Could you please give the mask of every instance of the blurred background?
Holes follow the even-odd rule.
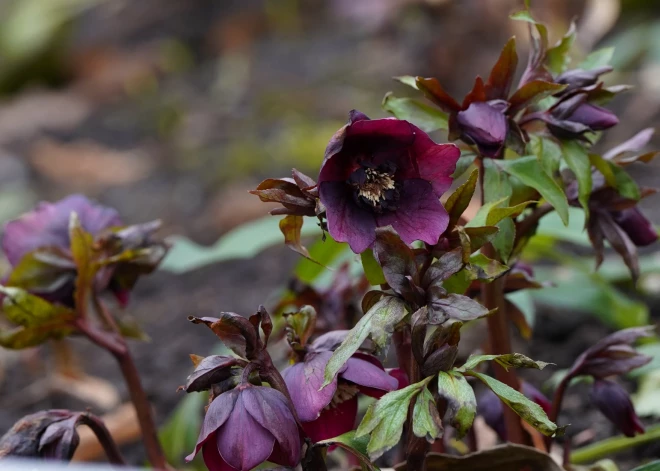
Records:
[[[522,0],[3,0],[0,4],[0,220],[5,221],[32,207],[38,200],[54,200],[78,191],[118,209],[128,224],[162,218],[165,235],[181,235],[189,246],[208,245],[241,224],[264,217],[270,208],[246,192],[266,177],[287,176],[292,166],[315,177],[328,139],[345,121],[349,110],[356,108],[373,118],[386,116],[380,105],[388,90],[402,96],[415,94],[391,77],[402,75],[434,76],[459,98],[471,88],[475,74],[487,75],[507,38],[516,34],[521,65],[525,60],[528,42],[526,25],[509,20],[508,15],[522,7]],[[212,264],[196,269],[162,271],[140,284],[129,311],[152,341],[135,345],[138,364],[162,425],[171,419],[182,396],[175,391],[190,371],[189,353],[208,355],[216,343],[211,333],[187,323],[187,315],[210,315],[223,309],[249,313],[285,284],[297,257],[282,247],[273,247],[257,261],[250,258]],[[549,24],[552,43],[562,35],[574,16],[578,19],[577,59],[596,47],[615,46],[614,72],[606,77],[607,82],[633,84],[636,88],[611,104],[622,121],[597,144],[604,150],[647,127],[656,127],[660,114],[660,10],[655,0],[549,0],[531,3],[536,17]],[[0,434],[24,414],[44,408],[65,407],[109,414],[129,445],[139,437],[129,409],[119,406],[127,396],[111,357],[75,340],[72,357],[41,355],[51,347],[29,352],[0,352]],[[590,297],[580,298],[585,315],[550,306],[535,314],[544,336],[534,340],[531,352],[564,368],[585,347],[611,329],[652,321],[660,282],[657,256],[648,253],[641,294],[627,286],[616,263],[594,295],[593,279],[586,275]],[[643,184],[651,186],[658,176],[657,163],[633,168],[633,175]],[[203,401],[189,407],[173,430],[196,429],[189,423]],[[659,198],[651,197],[641,205],[656,223],[660,222]],[[604,436],[612,432],[606,421],[586,416],[587,425],[601,421]],[[99,452],[92,449],[83,458],[96,458]],[[133,445],[132,454],[140,458],[140,448]],[[190,441],[175,444],[183,451]],[[558,345],[564,353],[552,357]],[[598,436],[594,431],[583,443]]]

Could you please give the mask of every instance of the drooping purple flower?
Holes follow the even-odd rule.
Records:
[[[333,353],[329,348],[335,347],[334,339],[338,332],[331,332],[320,337],[309,345],[302,361],[287,368],[282,373],[296,410],[305,431],[315,442],[345,433],[354,428],[357,412],[357,394],[360,392],[373,397],[379,397],[389,391],[397,389],[399,382],[385,371],[379,361],[373,356],[362,353],[356,353],[346,363],[332,382],[322,389],[325,367]]]
[[[460,154],[459,148],[451,144],[436,144],[423,131],[406,121],[391,118],[371,120],[360,112],[351,111],[348,124],[334,135],[327,147],[318,182],[320,199],[325,207],[329,233],[336,241],[347,242],[355,253],[361,253],[374,243],[376,228],[391,225],[407,244],[419,239],[434,245],[447,227],[449,218],[439,199],[452,183],[451,177]]]
[[[646,218],[639,208],[635,207],[612,213],[613,218],[615,222],[628,236],[635,245],[639,247],[647,246],[657,241],[658,235],[656,230],[651,221]]]
[[[10,222],[5,225],[2,241],[2,249],[10,264],[15,267],[26,254],[36,249],[44,247],[55,247],[68,250],[70,244],[69,231],[69,222],[72,211],[77,213],[83,229],[94,236],[109,228],[121,226],[122,222],[116,210],[93,203],[83,195],[75,194],[67,197],[55,203],[43,202],[39,203],[35,209]]]
[[[33,280],[26,280],[30,291],[51,301],[71,305],[76,273],[75,265],[70,255],[69,221],[73,211],[77,214],[82,228],[93,236],[98,235],[111,228],[121,226],[122,222],[118,214],[114,209],[93,203],[82,195],[72,195],[54,203],[40,202],[34,210],[5,224],[2,240],[2,249],[12,268],[17,267],[26,256],[39,249],[45,252],[36,257],[42,267],[37,274],[33,268]],[[101,290],[108,284],[109,270],[103,270],[96,282],[102,283]]]
[[[566,139],[577,139],[586,140],[584,133],[605,130],[618,124],[618,117],[612,112],[599,106],[588,103],[588,93],[578,93],[563,98],[548,110],[548,112],[539,114],[539,118],[546,122],[548,128],[552,134],[559,138]]]
[[[209,471],[248,471],[267,460],[283,466],[296,467],[300,460],[301,442],[296,421],[289,407],[286,397],[276,389],[244,383],[229,391],[221,394],[215,398],[208,408],[195,450],[186,460],[191,461],[198,452],[202,451],[204,461]]]
[[[595,85],[598,81],[600,76],[613,70],[612,66],[601,66],[590,70],[578,69],[574,69],[568,70],[556,77],[555,82],[561,84],[568,86],[559,94],[556,96],[564,96],[576,90]]]
[[[495,431],[502,440],[507,441],[506,428],[504,418],[504,411],[502,401],[488,388],[484,393],[480,395],[477,402],[479,415],[481,415],[489,426]],[[539,405],[548,414],[550,413],[552,406],[551,402],[539,391],[529,383],[522,381],[521,384],[522,392],[525,396]]]
[[[594,383],[590,395],[592,401],[607,418],[625,435],[629,437],[644,433],[644,427],[635,411],[627,391],[617,383],[613,381],[602,379],[597,379]]]
[[[93,238],[94,245],[93,250],[109,258],[123,253],[117,262],[104,265],[96,273],[94,289],[99,291],[107,289],[114,293],[121,305],[127,304],[129,292],[140,276],[153,272],[167,252],[167,244],[151,240],[153,233],[160,228],[160,220],[147,223],[124,227],[116,210],[94,203],[82,195],[71,195],[55,203],[41,202],[34,210],[5,224],[2,240],[2,249],[13,270],[4,281],[9,285],[24,289],[53,302],[73,306],[73,294],[76,276],[76,265],[71,254],[69,226],[72,213],[76,213],[81,228]]]
[[[470,104],[467,109],[458,112],[456,118],[462,133],[463,139],[471,141],[478,147],[480,153],[487,157],[496,157],[501,151],[505,142],[509,128],[508,123],[508,119],[505,113],[510,104],[503,100],[493,100],[488,102],[475,102]]]

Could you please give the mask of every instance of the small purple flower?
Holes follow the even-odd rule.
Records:
[[[248,471],[267,460],[283,466],[294,467],[300,462],[301,442],[296,421],[283,394],[274,389],[245,383],[216,397],[208,408],[195,450],[186,460],[190,462],[201,449],[204,461],[209,471]]]
[[[387,374],[378,360],[372,356],[358,352],[349,359],[333,381],[323,389],[319,390],[324,381],[324,370],[333,352],[329,349],[333,344],[338,331],[321,336],[309,346],[302,362],[293,365],[283,371],[282,375],[290,392],[293,403],[305,431],[315,442],[345,433],[354,428],[357,412],[357,395],[359,392],[378,398],[388,391],[397,390],[398,380]]]
[[[611,213],[615,222],[628,236],[633,243],[639,247],[647,246],[657,241],[658,237],[657,231],[651,222],[643,214],[637,207],[633,207],[620,211]]]
[[[569,70],[559,75],[555,80],[556,83],[566,85],[568,86],[559,94],[556,96],[564,96],[576,90],[595,85],[598,81],[600,76],[613,70],[612,66],[602,66],[590,70],[576,69]]]
[[[486,422],[498,435],[502,440],[507,441],[506,430],[504,419],[504,413],[502,401],[489,388],[478,398],[478,413],[483,417]],[[539,405],[548,414],[550,413],[552,406],[551,402],[539,391],[534,386],[524,381],[521,384],[522,391],[525,396]]]
[[[457,113],[456,118],[460,128],[464,140],[470,141],[478,147],[480,153],[487,157],[495,157],[500,154],[506,140],[509,127],[508,124],[508,119],[505,113],[510,104],[503,100],[493,100],[488,102],[474,102],[470,104],[468,108]]]
[[[625,435],[629,437],[644,433],[644,427],[636,413],[626,390],[617,383],[609,380],[601,379],[596,379],[591,390],[591,400],[608,419]]]
[[[460,154],[459,148],[451,144],[436,144],[423,131],[406,121],[391,118],[371,120],[360,112],[351,111],[349,122],[333,136],[326,150],[319,177],[319,193],[321,201],[325,207],[329,233],[336,241],[347,242],[355,253],[361,253],[374,243],[376,228],[391,225],[406,243],[421,240],[430,244],[435,244],[448,225],[449,218],[439,199],[452,183],[452,174]]]
[[[6,223],[2,239],[2,249],[7,259],[13,268],[17,267],[25,256],[38,249],[43,249],[50,252],[43,256],[43,264],[48,266],[41,275],[42,283],[30,283],[30,291],[51,301],[69,305],[73,303],[72,299],[76,274],[75,265],[70,256],[70,247],[69,224],[71,213],[75,212],[78,216],[82,228],[94,237],[111,228],[121,226],[122,222],[116,210],[93,203],[82,195],[71,195],[55,203],[40,202],[34,210]],[[101,290],[108,285],[111,271],[102,269],[97,278]],[[40,276],[33,274],[36,280]],[[118,291],[119,297],[124,294]]]
[[[578,93],[561,100],[556,104],[546,113],[539,115],[540,119],[545,121],[551,133],[559,138],[566,139],[577,139],[586,140],[584,133],[589,132],[605,130],[618,124],[618,119],[614,113],[604,108],[588,103],[588,95],[585,93]]]
[[[16,266],[26,254],[36,249],[44,247],[55,247],[68,250],[70,245],[69,232],[69,222],[71,213],[76,212],[84,229],[94,236],[109,228],[121,226],[122,222],[116,210],[93,203],[84,196],[76,194],[67,197],[55,203],[43,202],[39,203],[35,209],[10,222],[5,225],[2,246],[5,255],[12,266]]]

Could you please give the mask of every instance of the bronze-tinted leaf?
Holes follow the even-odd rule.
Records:
[[[483,80],[480,76],[477,76],[474,84],[472,89],[465,97],[462,104],[462,109],[466,109],[471,103],[476,102],[485,102],[487,98],[486,97],[486,89]]]
[[[423,92],[426,97],[441,108],[444,111],[450,113],[459,111],[461,107],[456,100],[447,93],[436,78],[430,78],[416,77],[416,83],[419,90]],[[450,122],[450,130],[451,128],[451,120]]]
[[[380,228],[376,230],[376,240],[373,247],[374,255],[383,270],[383,274],[387,282],[392,289],[399,294],[404,295],[412,295],[414,288],[410,284],[419,285],[418,270],[415,261],[415,257],[411,248],[401,240],[397,234],[389,230]]]
[[[533,105],[539,101],[545,98],[555,94],[563,90],[567,86],[541,80],[534,80],[528,83],[527,83],[515,92],[510,99],[510,113],[515,113],[528,107]]]
[[[504,47],[496,63],[492,69],[486,84],[486,96],[488,100],[499,99],[507,99],[511,86],[518,62],[518,58],[516,50],[515,37],[511,37]]]
[[[437,285],[462,269],[464,265],[463,256],[463,249],[460,247],[444,254],[427,269],[422,282],[422,286],[427,288],[433,285]]]
[[[630,271],[634,281],[638,280],[640,272],[637,248],[626,233],[617,225],[609,214],[601,214],[598,218],[598,227],[603,236],[619,254]]]
[[[258,347],[258,338],[253,325],[246,319],[238,314],[227,312],[222,312],[219,318],[207,317],[197,318],[199,317],[189,316],[188,320],[196,324],[204,324],[214,332],[224,344],[237,354],[243,357],[248,358],[255,354]]]
[[[464,211],[466,210],[474,194],[478,180],[479,172],[476,168],[475,170],[473,170],[468,179],[451,194],[444,205],[449,215],[449,221],[448,228],[452,228],[459,220]]]
[[[232,374],[232,367],[247,365],[245,361],[234,357],[217,355],[212,355],[202,359],[196,367],[193,373],[188,377],[184,388],[186,392],[197,392],[210,389],[212,385],[228,379]]]

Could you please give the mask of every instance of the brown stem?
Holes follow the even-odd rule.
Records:
[[[108,461],[112,464],[125,465],[126,463],[117,445],[113,439],[110,433],[102,421],[98,417],[87,413],[80,416],[79,423],[88,426],[96,436],[103,448],[108,458]]]
[[[142,386],[139,374],[129,350],[127,349],[123,352],[112,352],[119,363],[120,367],[129,391],[130,396],[136,411],[142,434],[142,437],[148,458],[154,468],[159,469],[167,469],[167,463],[160,443],[158,437],[157,429],[153,418],[151,405]]]
[[[426,471],[426,465],[425,460],[431,444],[423,437],[417,437],[413,432],[413,415],[414,405],[412,401],[409,407],[407,427],[408,441],[406,451],[406,471]],[[418,383],[421,379],[420,368],[410,353],[410,380],[411,384]]]
[[[482,302],[487,309],[496,311],[487,318],[488,334],[491,354],[507,354],[512,352],[510,333],[510,328],[506,314],[506,310],[504,294],[504,283],[505,277],[501,277],[489,283],[481,283]],[[508,407],[504,407],[504,418],[508,441],[519,444],[526,444],[527,440],[518,415]],[[498,364],[494,364],[495,377],[501,382],[516,390],[520,390],[520,385],[514,369],[506,370]],[[488,244],[482,248],[482,253],[487,257],[497,260],[497,254],[492,244]],[[483,165],[481,165],[479,175],[482,206],[485,202],[484,195]]]
[[[128,389],[130,397],[136,411],[142,434],[142,438],[148,458],[154,468],[159,469],[167,469],[167,463],[158,438],[157,429],[152,414],[151,405],[141,383],[140,376],[125,340],[119,333],[115,322],[102,303],[97,297],[93,296],[94,305],[99,310],[98,314],[114,332],[103,331],[90,324],[86,318],[80,317],[76,320],[75,324],[79,331],[85,335],[93,342],[111,353],[118,362]]]
[[[560,412],[563,399],[566,390],[573,376],[568,373],[561,381],[557,387],[553,396],[552,408],[548,418],[551,422],[556,423]],[[545,440],[546,447],[549,451],[552,440],[552,437],[547,437],[546,435]]]

